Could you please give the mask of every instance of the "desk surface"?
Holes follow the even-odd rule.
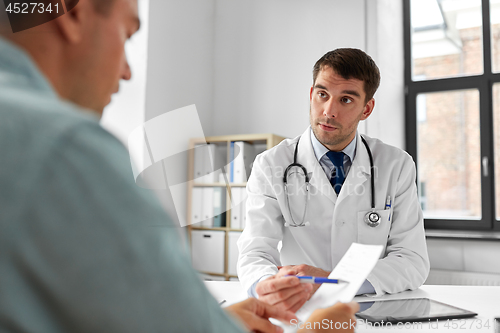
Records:
[[[358,321],[358,326],[355,332],[368,332],[376,330],[381,331],[433,332],[433,333],[458,331],[465,332],[493,332],[500,333],[500,326],[495,332],[495,326],[494,317],[500,317],[500,286],[443,286],[425,285],[414,291],[408,291],[397,294],[374,297],[359,296],[354,299],[357,301],[366,301],[372,299],[399,299],[424,297],[432,299],[478,313],[477,317],[469,319],[461,319],[454,321],[428,322],[415,324],[409,323],[400,326],[386,327],[381,328],[368,325],[362,321]],[[206,286],[218,301],[225,300],[224,306],[226,306],[246,299],[246,294],[242,289],[239,282],[227,281],[206,281]],[[286,332],[292,332],[295,330],[287,329]]]

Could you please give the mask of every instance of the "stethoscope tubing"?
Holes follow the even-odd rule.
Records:
[[[300,227],[304,226],[309,225],[309,222],[304,222],[306,215],[308,206],[308,202],[310,198],[309,189],[309,176],[305,167],[299,163],[297,163],[298,145],[299,147],[300,138],[299,138],[296,145],[294,152],[294,156],[293,163],[288,166],[285,170],[283,177],[284,188],[285,192],[285,199],[288,210],[292,223],[292,224],[285,223],[285,226]],[[305,182],[307,195],[306,202],[302,218],[300,224],[297,224],[294,219],[290,207],[288,196],[287,179],[289,171],[293,167],[297,167],[301,169],[304,175]],[[366,215],[368,219],[371,214],[375,214],[377,218],[376,222],[370,223],[370,221],[365,222],[372,227],[378,226],[380,223],[380,215],[375,212],[375,196],[374,171],[374,165],[372,152],[364,138],[360,136],[362,141],[366,148],[367,152],[369,156],[370,163],[371,197],[371,211]]]

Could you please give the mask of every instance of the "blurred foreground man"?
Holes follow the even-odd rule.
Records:
[[[267,332],[279,331],[267,319],[271,317],[286,321],[296,318],[290,312],[280,311],[255,299],[250,299],[227,308],[232,317],[223,312],[189,265],[189,257],[183,252],[176,228],[149,191],[142,190],[134,184],[127,151],[115,138],[100,127],[98,121],[103,110],[119,87],[119,81],[131,79],[131,72],[124,53],[124,43],[140,28],[136,0],[80,0],[77,6],[61,17],[34,28],[16,33],[10,32],[3,5],[0,25],[0,332],[239,332],[246,329]],[[353,303],[316,311],[309,321],[331,320],[345,323],[353,320],[357,305]],[[289,283],[298,284],[298,279],[292,278]]]

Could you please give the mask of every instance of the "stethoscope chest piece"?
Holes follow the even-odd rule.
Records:
[[[376,227],[380,225],[380,221],[381,219],[380,215],[376,212],[374,211],[370,211],[365,215],[365,219],[364,219],[366,224],[371,227]]]

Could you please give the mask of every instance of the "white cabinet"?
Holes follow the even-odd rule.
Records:
[[[231,275],[237,275],[237,272],[236,267],[239,253],[237,245],[237,242],[240,236],[241,236],[241,232],[230,231],[229,233],[228,248],[228,273]]]
[[[220,231],[198,230],[193,230],[191,233],[192,264],[195,269],[204,272],[211,272],[220,274],[224,274],[224,243],[225,231]]]

